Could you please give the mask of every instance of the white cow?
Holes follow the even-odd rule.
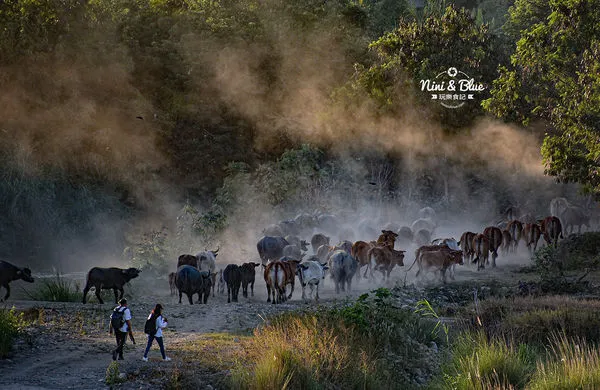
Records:
[[[216,272],[216,259],[217,253],[219,249],[213,251],[205,251],[197,253],[196,256],[198,259],[198,267],[200,271],[207,271],[210,273],[212,284],[212,293],[213,297],[215,296]]]
[[[312,299],[313,293],[316,285],[316,293],[315,302],[318,302],[319,298],[318,287],[319,289],[319,283],[325,276],[325,271],[329,268],[326,264],[322,264],[315,260],[308,260],[299,264],[296,271],[302,286],[302,299],[306,302]],[[306,300],[305,289],[307,285],[310,286],[310,299]]]

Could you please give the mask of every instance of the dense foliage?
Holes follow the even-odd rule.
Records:
[[[491,98],[484,106],[495,115],[526,124],[536,120],[544,120],[548,128],[542,148],[547,173],[567,182],[572,181],[583,184],[585,189],[596,194],[600,193],[599,157],[600,151],[600,42],[600,2],[592,0],[559,0],[547,2],[529,0],[517,1],[511,11],[507,29],[513,37],[518,38],[510,66],[500,68],[500,76],[495,80]]]

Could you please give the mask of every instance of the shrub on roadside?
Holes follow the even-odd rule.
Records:
[[[409,388],[414,385],[415,375],[425,377],[432,371],[431,352],[427,345],[433,341],[441,342],[434,329],[436,325],[422,319],[411,310],[400,309],[393,306],[385,289],[376,290],[374,298],[365,293],[356,303],[340,309],[325,309],[313,314],[293,312],[280,315],[271,319],[268,324],[255,330],[254,336],[244,343],[247,358],[239,362],[232,375],[232,387],[248,389],[316,388],[338,387],[351,389],[378,388]]]
[[[0,309],[0,358],[3,358],[7,357],[13,345],[15,339],[25,326],[25,324],[22,313],[18,315],[14,308],[9,310],[5,309]]]
[[[528,385],[528,389],[535,390],[557,390],[580,389],[596,389],[600,388],[600,350],[592,344],[587,343],[584,339],[570,339],[563,335],[555,337],[550,360],[545,362],[538,362],[536,371]]]
[[[507,389],[518,389],[523,388],[532,374],[535,366],[535,353],[525,344],[517,344],[497,338],[490,339],[482,332],[464,333],[458,338],[453,347],[453,352],[451,360],[444,369],[444,379],[441,387],[459,390]]]

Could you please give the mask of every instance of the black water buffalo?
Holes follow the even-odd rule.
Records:
[[[234,264],[230,264],[226,266],[223,272],[223,278],[226,284],[227,288],[228,299],[227,302],[230,303],[231,301],[236,302],[238,301],[238,295],[239,291],[242,281],[242,274],[238,265]]]
[[[10,290],[9,283],[12,281],[18,280],[20,279],[33,284],[34,281],[29,268],[20,268],[12,264],[5,261],[0,261],[0,286],[4,287],[7,291],[5,297],[0,301],[4,301],[8,299],[10,295]]]
[[[278,260],[283,254],[283,250],[289,243],[284,237],[278,236],[263,236],[257,244],[257,249],[263,265],[266,265],[269,261]]]
[[[195,267],[188,265],[183,265],[178,269],[176,277],[176,286],[179,292],[179,303],[181,303],[183,292],[187,295],[190,304],[193,304],[193,295],[197,293],[198,295],[198,303],[202,303],[206,304],[209,296],[212,284],[211,275],[208,271],[200,271]]]
[[[251,296],[253,296],[253,289],[255,281],[255,268],[259,266],[260,264],[252,262],[248,262],[250,263],[245,263],[240,266],[241,277],[242,289],[243,296],[247,298],[248,296],[248,285],[250,285],[251,291]]]
[[[113,289],[115,297],[115,303],[124,296],[124,291],[123,286],[131,280],[139,275],[140,270],[133,268],[123,269],[114,267],[106,268],[94,267],[88,272],[86,285],[83,291],[83,302],[85,305],[87,294],[91,287],[95,287],[95,294],[100,304],[104,303],[100,295],[100,290],[105,289]],[[120,296],[118,296],[118,292],[120,292]]]

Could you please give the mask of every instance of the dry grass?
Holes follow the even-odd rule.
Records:
[[[551,360],[544,362],[545,361],[538,362],[536,372],[528,386],[528,389],[535,390],[554,390],[587,389],[591,390],[600,388],[600,351],[597,346],[588,343],[582,339],[570,339],[563,335],[553,336],[553,345],[551,349]]]

